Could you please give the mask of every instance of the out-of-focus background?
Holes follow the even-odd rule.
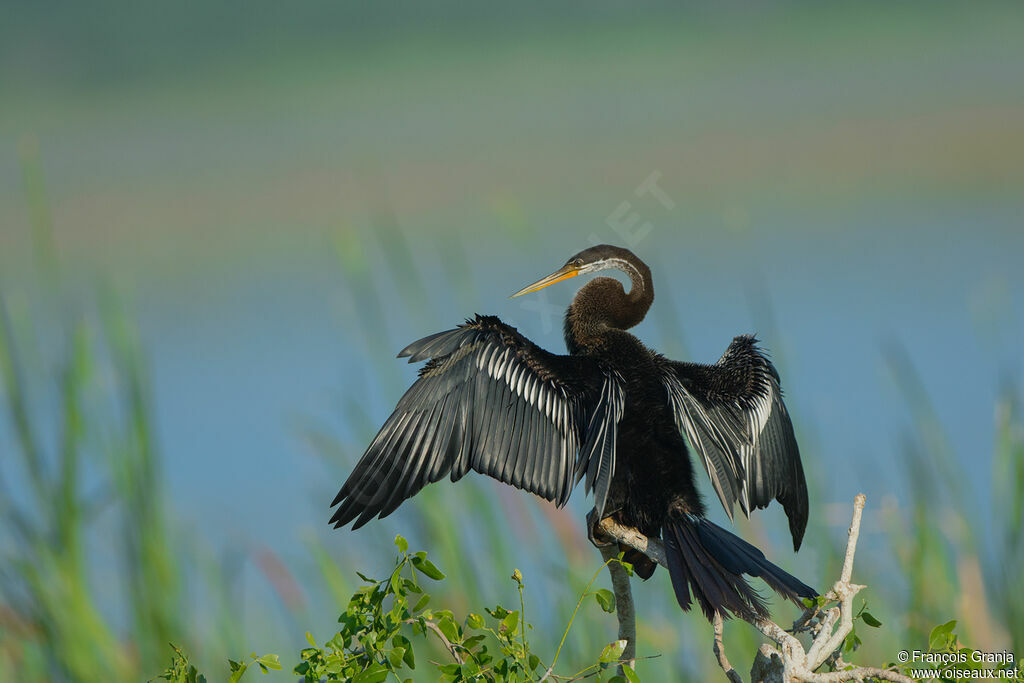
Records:
[[[277,651],[289,670],[308,630],[327,639],[358,577],[389,571],[396,532],[430,553],[449,576],[437,601],[458,613],[516,599],[512,568],[523,571],[535,649],[551,657],[581,589],[600,563],[583,532],[584,495],[562,510],[481,477],[431,487],[391,517],[356,531],[328,529],[329,501],[416,371],[393,357],[409,340],[450,327],[475,312],[496,314],[548,349],[562,352],[561,318],[576,282],[513,301],[506,297],[594,242],[629,246],[654,269],[657,298],[637,335],[673,358],[714,361],[736,333],[757,332],[780,368],[809,476],[813,521],[802,551],[792,554],[779,508],[736,524],[775,561],[822,589],[834,579],[855,493],[869,496],[855,576],[883,630],[864,633],[856,661],[882,665],[901,648],[926,647],[929,627],[955,617],[960,635],[976,648],[1024,650],[1024,601],[1019,592],[1024,546],[1024,436],[1019,405],[1024,331],[1024,8],[1018,3],[735,3],[682,7],[672,3],[431,3],[386,8],[372,3],[70,3],[4,3],[0,34],[0,371],[0,680],[141,680],[159,673],[174,641],[217,680],[228,656]],[[705,619],[676,609],[667,575],[658,571],[637,593],[640,637],[641,674],[653,681],[716,676]],[[563,662],[589,662],[615,634],[614,620],[594,609],[570,631]],[[746,671],[756,641],[743,623],[726,627],[733,664]],[[792,606],[775,605],[780,624],[796,616]]]

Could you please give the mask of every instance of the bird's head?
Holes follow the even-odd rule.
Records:
[[[610,269],[624,270],[633,279],[634,274],[641,277],[645,271],[650,276],[646,266],[630,250],[610,245],[597,245],[581,251],[568,259],[562,267],[545,277],[513,294],[512,298],[537,291],[552,284],[580,275]]]

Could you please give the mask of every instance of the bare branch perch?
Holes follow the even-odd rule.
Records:
[[[823,612],[816,607],[806,611],[793,625],[793,632],[810,632],[815,637],[807,651],[794,635],[768,619],[747,619],[749,623],[776,644],[776,648],[763,643],[751,672],[752,681],[768,681],[820,683],[835,683],[873,679],[903,683],[913,683],[912,679],[896,671],[871,667],[858,667],[848,670],[818,673],[814,672],[840,649],[853,627],[853,599],[864,586],[851,583],[854,558],[866,499],[863,493],[856,496],[841,577],[823,597],[840,604]],[[628,578],[616,563],[609,563],[620,625],[619,638],[627,640],[626,659],[635,659],[635,616]],[[607,537],[641,552],[662,566],[667,566],[667,557],[660,539],[648,538],[634,529],[622,526],[610,519],[603,519],[598,526]],[[743,679],[725,657],[721,615],[716,614],[714,621],[714,651],[717,661],[731,683],[742,683]],[[617,546],[601,548],[606,560],[617,555]],[[618,577],[614,569],[622,573]]]
[[[624,568],[617,561],[607,562],[618,557],[618,548],[615,544],[601,548],[602,555],[607,563],[615,596],[616,612],[619,625],[618,640],[626,640],[626,646],[620,658],[623,662],[619,667],[621,673],[622,666],[628,666],[635,669],[636,647],[636,634],[635,609],[630,586],[629,576]]]
[[[742,683],[742,679],[729,662],[725,654],[723,639],[723,618],[721,614],[716,612],[714,616],[714,650],[718,663],[725,673],[731,683]]]
[[[645,554],[651,559],[664,567],[667,567],[667,557],[664,546],[661,540],[656,538],[648,538],[635,529],[621,525],[610,518],[602,519],[598,526],[605,535],[619,543],[629,546]]]

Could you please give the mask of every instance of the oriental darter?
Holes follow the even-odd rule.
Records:
[[[455,482],[472,469],[563,506],[580,479],[595,502],[586,524],[591,542],[604,544],[596,527],[605,517],[664,541],[674,591],[681,608],[689,611],[693,597],[709,620],[717,613],[751,618],[767,616],[766,604],[742,575],[761,577],[774,591],[795,603],[818,592],[767,560],[760,550],[706,518],[686,443],[697,453],[730,520],[737,502],[744,515],[777,499],[787,514],[794,550],[799,549],[808,519],[808,494],[794,431],[782,397],[778,372],[751,336],[737,336],[719,360],[710,365],[673,361],[651,350],[627,330],[642,321],[654,298],[651,270],[628,249],[602,245],[580,251],[555,272],[513,295],[523,295],[576,276],[614,268],[626,273],[632,283],[629,293],[616,278],[596,277],[579,290],[565,314],[564,332],[568,355],[557,355],[542,349],[496,317],[479,315],[459,327],[420,339],[398,353],[412,362],[427,361],[334,499],[332,524],[357,528],[376,517],[384,518],[426,485],[446,477]],[[624,548],[638,575],[649,578],[656,566],[641,553]]]

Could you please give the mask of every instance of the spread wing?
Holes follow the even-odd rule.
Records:
[[[746,516],[753,508],[764,508],[775,498],[781,503],[787,515],[795,549],[799,548],[807,522],[808,500],[805,478],[791,421],[782,399],[779,376],[773,365],[757,346],[754,336],[737,336],[715,365],[684,363],[661,359],[663,379],[679,430],[701,457],[713,486],[730,518],[736,501]]]
[[[428,484],[447,476],[455,482],[471,469],[564,506],[575,484],[586,475],[586,489],[595,491],[595,504],[601,512],[614,469],[617,426],[625,403],[622,379],[612,370],[602,369],[594,359],[576,356],[561,356],[544,351],[494,316],[478,316],[458,328],[426,337],[406,347],[399,355],[415,362],[430,359],[380,430],[331,504],[337,507],[330,521],[338,528],[354,520],[356,529],[375,517],[385,517]]]

